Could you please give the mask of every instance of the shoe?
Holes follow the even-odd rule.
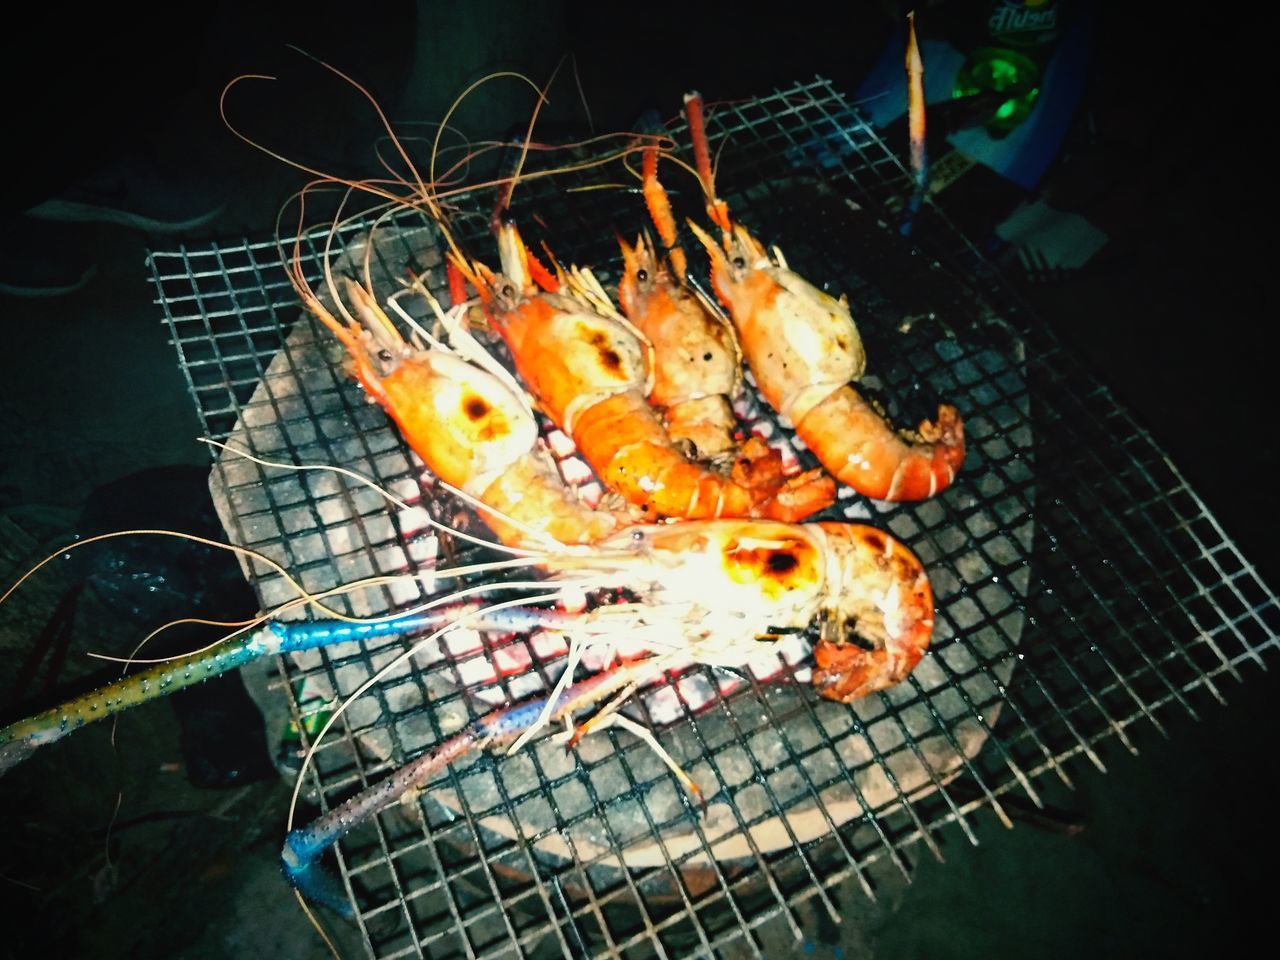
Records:
[[[87,241],[75,226],[42,223],[21,216],[0,223],[0,294],[19,298],[38,298],[68,295],[84,288],[98,271]]]
[[[155,234],[177,234],[195,230],[206,225],[216,218],[225,208],[225,201],[184,212],[152,210],[146,213],[129,195],[127,189],[122,186],[115,191],[95,191],[82,188],[74,188],[27,211],[32,218],[54,221],[88,223],[105,223],[128,227]]]
[[[48,221],[114,224],[154,234],[179,234],[199,229],[214,220],[225,208],[226,202],[221,190],[206,178],[185,174],[180,181],[172,180],[155,161],[143,157],[120,159],[90,178],[26,211],[28,217]]]

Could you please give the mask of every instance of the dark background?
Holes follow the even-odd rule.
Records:
[[[358,78],[398,117],[437,117],[465,84],[494,69],[518,69],[540,79],[570,50],[597,129],[627,128],[648,108],[671,116],[690,87],[715,100],[754,96],[820,73],[851,93],[878,56],[905,8],[894,3],[780,5],[755,13],[742,5],[553,3],[201,5],[182,23],[163,8],[30,11],[5,34],[7,239],[32,243],[35,229],[14,214],[82,179],[133,161],[158,171],[177,193],[207,190],[228,206],[200,237],[268,236],[279,204],[303,178],[230,136],[216,113],[218,91],[237,72],[275,74],[278,82],[237,88],[229,102],[237,127],[325,169],[365,170],[376,120],[361,99],[284,44],[298,45]],[[1203,8],[1099,3],[1088,81],[1066,142],[1035,193],[1107,230],[1111,242],[1084,272],[1049,285],[1009,279],[1155,436],[1269,583],[1278,583],[1273,522],[1277,445],[1271,410],[1274,270],[1269,266],[1271,63],[1265,26]],[[839,940],[847,956],[1193,956],[1269,933],[1276,842],[1269,812],[1274,679],[1255,670],[1199,723],[1173,721],[1168,742],[1141,729],[1137,760],[1111,746],[1107,777],[1079,768],[1079,790],[1053,798],[1087,825],[1069,839],[1024,825],[1010,833],[980,818],[980,848],[950,836],[946,865],[924,862],[911,888],[891,887],[874,909],[852,895]],[[119,785],[134,804],[155,787],[173,808],[221,810],[226,791],[189,791],[174,774],[158,789],[155,756],[181,756],[160,708],[128,736],[123,760],[90,732],[4,778],[0,790],[14,807],[0,852],[0,904],[9,955],[146,956],[214,957],[256,950],[226,931],[299,923],[272,865],[282,820],[278,782],[259,783],[232,811],[240,821],[196,820],[192,831],[133,829],[121,840],[148,867],[132,885],[95,905],[90,879]],[[206,462],[191,440],[198,431],[144,282],[143,249],[176,241],[95,227],[67,241],[87,244],[100,260],[100,275],[81,293],[54,302],[3,300],[8,338],[0,363],[2,413],[15,425],[0,438],[0,506],[26,528],[74,527],[97,491],[144,468]],[[488,90],[457,118],[476,136],[505,133],[529,111],[530,97],[516,85]],[[921,34],[957,29],[986,5],[942,2],[917,5]],[[545,123],[581,123],[581,107],[565,66]],[[283,956],[321,956],[304,926]],[[236,913],[254,884],[265,913],[253,922]],[[14,624],[0,611],[11,636],[33,635],[37,622]],[[166,931],[159,937],[139,933],[143,916]],[[173,853],[174,844],[194,842],[189,858]],[[835,943],[818,943],[818,956],[834,956]],[[1009,204],[1010,194],[993,190],[991,204]]]

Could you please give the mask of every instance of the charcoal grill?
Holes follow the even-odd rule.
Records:
[[[971,819],[987,807],[1008,824],[1013,804],[1042,804],[1038,784],[1051,777],[1068,784],[1079,756],[1103,768],[1096,746],[1113,738],[1130,748],[1129,728],[1197,708],[1276,648],[1277,601],[1154,441],[1028,312],[937,205],[925,205],[909,246],[881,219],[911,188],[901,162],[831,84],[821,80],[715,111],[708,120],[714,142],[727,138],[719,181],[732,209],[810,279],[849,296],[869,353],[870,386],[900,424],[932,414],[940,397],[956,403],[965,418],[971,453],[955,486],[925,504],[878,506],[844,493],[830,514],[886,527],[924,560],[938,598],[938,626],[931,652],[905,684],[849,707],[822,702],[808,690],[804,642],[742,676],[694,668],[635,701],[632,715],[655,728],[708,795],[709,813],[700,818],[667,770],[632,736],[610,730],[584,740],[574,756],[545,740],[512,757],[475,757],[442,774],[411,806],[385,813],[341,843],[337,859],[371,957],[760,955],[770,928],[801,935],[799,905],[814,899],[834,913],[833,890],[848,881],[872,895],[879,870],[909,871],[907,850],[917,843],[936,852],[938,831],[952,823],[974,841]],[[349,466],[387,485],[411,507],[394,511],[373,491],[330,474],[283,472],[228,455],[216,458],[210,486],[231,539],[275,558],[314,591],[376,573],[404,572],[439,558],[465,560],[472,548],[431,536],[426,515],[454,520],[460,506],[438,491],[379,411],[345,377],[330,338],[304,317],[271,240],[156,252],[148,259],[160,304],[205,432],[268,459]],[[465,634],[423,652],[356,704],[320,747],[308,784],[320,807],[332,806],[489,708],[550,686],[561,651],[528,639]],[[574,190],[592,179],[528,180],[517,205],[539,213],[561,258],[617,270],[610,227],[638,230],[644,210],[635,192]],[[301,728],[402,650],[399,642],[369,640],[280,661],[280,690]],[[409,212],[370,229],[368,218],[346,224],[333,243],[338,271],[367,262],[385,294],[409,268],[441,283],[434,228]],[[808,467],[813,457],[750,396],[737,411],[746,423]],[[402,585],[353,596],[346,611],[369,616],[424,600],[427,587]],[[245,564],[263,607],[288,599],[283,581],[264,565]],[[478,251],[492,196],[475,196],[459,222]],[[302,269],[316,283],[325,235],[306,234]],[[569,479],[591,484],[555,436]]]

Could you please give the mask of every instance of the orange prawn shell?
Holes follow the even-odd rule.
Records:
[[[750,492],[688,461],[676,452],[661,419],[645,399],[649,369],[643,343],[620,320],[586,312],[571,300],[544,294],[526,298],[508,311],[495,315],[497,326],[512,351],[518,373],[550,418],[572,437],[584,459],[595,469],[604,484],[653,516],[705,517],[749,514],[755,506]]]
[[[686,460],[674,448],[669,435],[658,416],[639,391],[630,390],[608,398],[583,410],[574,425],[573,438],[584,458],[595,467],[604,485],[621,493],[629,502],[642,507],[652,516],[674,516],[697,519],[725,516],[746,516],[757,508],[751,489],[727,481],[699,465]]]
[[[715,395],[734,396],[738,387],[739,356],[732,332],[726,325],[710,315],[693,297],[675,285],[667,270],[658,265],[652,251],[642,240],[633,248],[624,247],[624,271],[618,287],[618,297],[623,313],[654,345],[654,385],[649,399],[660,407],[671,407],[692,399]],[[647,279],[638,278],[643,269]]]
[[[781,626],[792,612],[805,621],[821,601],[828,574],[823,538],[816,534],[817,526],[767,520],[739,519],[695,521],[630,528],[601,543],[602,548],[613,546],[626,551],[642,551],[651,566],[647,576],[660,585],[664,598],[693,601],[711,610],[749,612],[758,609]]]
[[[814,686],[825,698],[847,703],[902,682],[919,663],[931,642],[934,626],[934,601],[930,582],[920,560],[904,545],[879,529],[859,524],[819,523],[833,544],[833,553],[841,557],[841,583],[861,585],[860,596],[851,594],[841,600],[838,616],[855,620],[865,617],[868,597],[880,607],[883,618],[880,641],[870,649],[856,642],[822,639],[815,647]]]
[[[516,307],[495,316],[496,325],[510,349],[519,375],[551,419],[572,434],[574,418],[579,408],[614,392],[645,388],[648,378],[647,359],[643,344],[617,320],[587,312],[570,301],[545,294],[524,298]]]
[[[865,350],[846,305],[808,283],[797,275],[762,258],[748,268],[731,266],[723,255],[713,260],[711,277],[715,291],[732,316],[744,352],[756,376],[757,385],[770,406],[794,423],[828,394],[847,382],[860,378],[865,368]]]
[[[549,456],[537,446],[537,425],[504,385],[448,354],[413,353],[399,360],[388,374],[377,376],[366,359],[357,365],[357,376],[396,424],[407,443],[438,478],[479,498],[492,511],[481,511],[481,517],[504,544],[521,545],[528,541],[526,530],[539,530],[560,543],[587,543],[608,535],[620,526],[623,518],[606,511],[595,511],[576,501],[564,487]],[[505,522],[502,517],[516,518],[517,524]]]
[[[931,431],[931,447],[912,444],[886,426],[882,415],[851,386],[845,385],[812,407],[796,425],[797,431],[820,461],[827,465],[840,481],[875,499],[891,501],[912,501],[925,499],[948,487],[961,468],[965,457],[963,425],[955,408],[949,405],[940,406],[937,424],[922,423],[919,432]],[[850,437],[861,437],[861,442],[851,444]]]
[[[392,371],[380,378],[375,396],[397,425],[408,444],[424,461],[435,475],[451,485],[478,494],[494,474],[536,443],[536,426],[529,417],[509,409],[510,393],[489,386],[496,382],[470,376],[464,380],[450,375],[452,365],[468,371],[466,362],[444,355],[415,354],[400,360]]]

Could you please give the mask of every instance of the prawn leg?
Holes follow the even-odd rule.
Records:
[[[591,724],[590,733],[609,727],[617,727],[631,733],[647,745],[668,768],[686,790],[705,812],[706,801],[700,789],[689,775],[679,765],[664,747],[660,743],[654,733],[646,727],[616,712],[610,712],[598,723]]]
[[[542,729],[549,723],[559,701],[566,688],[570,686],[573,676],[582,657],[582,644],[572,636],[568,636],[568,650],[565,666],[551,693],[546,699],[546,703],[537,721],[526,729],[507,750],[507,756],[517,752]]]
[[[587,720],[575,729],[567,728],[564,735],[567,749],[572,749],[586,735],[611,727],[617,727],[631,733],[647,745],[668,768],[690,795],[695,799],[705,812],[706,802],[701,790],[692,779],[661,744],[650,729],[617,712],[635,690],[637,684],[633,683],[624,689]]]
[[[901,234],[909,236],[928,187],[928,160],[926,148],[926,113],[922,61],[917,40],[914,11],[907,13],[908,27],[908,39],[905,59],[908,93],[910,167],[914,183],[914,188],[909,198],[906,214],[901,225]]]

